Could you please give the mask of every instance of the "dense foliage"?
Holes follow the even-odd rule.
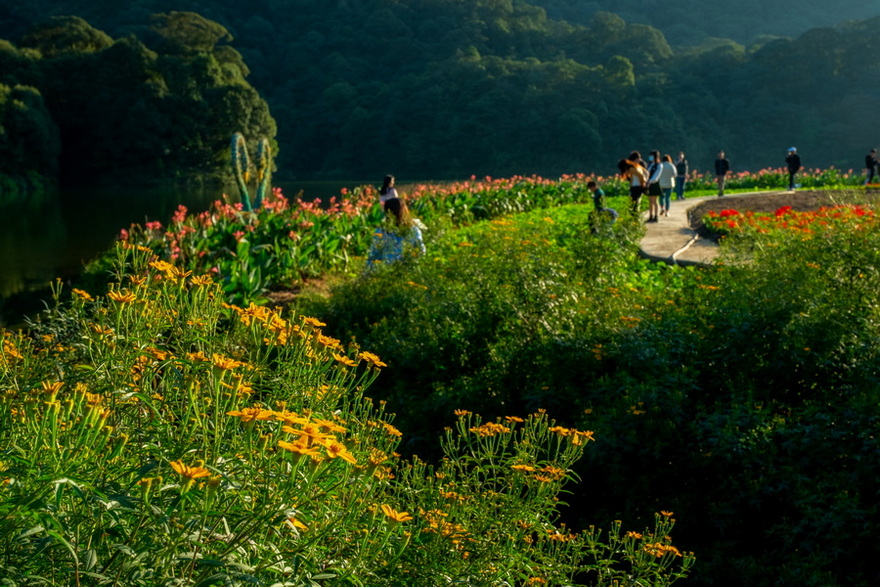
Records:
[[[120,243],[115,249],[115,282],[105,295],[74,288],[71,299],[44,313],[28,332],[0,332],[0,576],[6,585],[366,585],[615,585],[623,579],[667,586],[686,575],[695,559],[672,544],[673,512],[661,510],[648,525],[633,527],[620,521],[579,531],[559,522],[560,497],[578,480],[572,469],[593,438],[593,432],[557,425],[544,410],[490,419],[459,409],[454,427],[439,435],[446,458],[433,465],[395,453],[401,437],[384,405],[364,396],[385,363],[373,353],[331,337],[320,320],[302,317],[295,319],[265,307],[227,305],[211,275],[195,275],[137,245]]]
[[[870,585],[876,581],[868,536],[877,531],[874,485],[880,462],[876,437],[878,356],[878,232],[871,213],[864,206],[827,222],[827,214],[815,214],[813,230],[805,228],[807,218],[795,217],[774,231],[754,231],[725,241],[730,261],[707,270],[673,269],[637,260],[628,224],[594,225],[582,205],[484,222],[436,241],[425,259],[337,287],[331,296],[306,305],[342,336],[352,336],[380,352],[389,366],[373,389],[387,401],[407,439],[405,449],[431,455],[430,430],[451,424],[452,405],[489,414],[543,407],[564,416],[563,422],[603,433],[578,473],[591,482],[577,489],[569,515],[574,520],[648,517],[657,504],[674,504],[682,543],[700,555],[692,580],[699,585],[726,585],[732,568],[743,584]]]
[[[875,58],[877,19],[840,23],[841,19],[877,17],[865,3],[798,2],[797,7],[755,2],[723,6],[694,1],[671,4],[628,2],[385,0],[214,2],[143,0],[109,8],[105,3],[1,0],[0,35],[17,42],[48,14],[76,14],[118,38],[134,33],[145,41],[150,14],[191,9],[227,29],[252,73],[249,79],[265,98],[279,127],[279,174],[284,177],[372,177],[389,171],[412,178],[462,178],[470,175],[559,174],[582,171],[611,172],[615,161],[633,148],[689,152],[693,168],[709,169],[717,149],[726,149],[736,171],[781,165],[786,147],[799,146],[807,166],[859,167],[880,123],[880,66]],[[199,121],[205,134],[229,130],[212,118],[199,117],[199,102],[189,102],[185,121],[157,114],[151,123],[176,136],[177,124]],[[136,128],[139,141],[167,147],[171,159],[194,163],[179,145],[141,128],[142,117],[136,112],[123,126]],[[101,144],[124,144],[109,123],[95,130]],[[232,108],[255,101],[256,96],[241,96]],[[223,56],[214,55],[222,65],[233,52],[225,44]]]

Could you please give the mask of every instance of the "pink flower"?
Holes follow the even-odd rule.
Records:
[[[172,218],[172,222],[176,224],[182,223],[185,219],[187,214],[187,207],[181,204],[178,207]]]

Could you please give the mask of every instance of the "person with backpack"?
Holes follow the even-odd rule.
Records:
[[[618,169],[621,175],[630,185],[631,211],[632,215],[638,215],[642,195],[644,194],[648,180],[648,173],[644,166],[639,163],[641,157],[639,153],[634,151],[629,158],[619,160],[618,165]]]
[[[655,150],[650,152],[648,165],[647,169],[649,178],[647,186],[647,192],[649,203],[649,217],[647,222],[657,222],[661,212],[660,208],[659,199],[663,194],[662,187],[659,182],[660,172],[662,168],[662,163],[660,157],[660,152]]]

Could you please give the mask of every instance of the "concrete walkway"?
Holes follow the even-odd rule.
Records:
[[[640,253],[644,258],[673,265],[708,265],[715,261],[719,253],[719,246],[710,240],[702,239],[690,226],[688,211],[704,201],[719,199],[716,195],[696,198],[688,198],[682,201],[672,200],[668,216],[661,216],[657,223],[646,223],[646,232],[640,244]],[[736,208],[736,201],[739,196],[752,196],[768,193],[785,193],[784,192],[752,192],[726,195],[721,199],[730,200],[730,208]],[[646,205],[646,196],[641,205]]]

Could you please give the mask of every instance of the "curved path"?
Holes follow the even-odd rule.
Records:
[[[657,223],[646,223],[646,232],[640,243],[640,254],[648,259],[673,265],[709,265],[718,257],[718,246],[715,242],[702,238],[691,228],[688,211],[704,201],[719,199],[716,195],[696,198],[689,198],[683,201],[672,200],[669,216],[662,216]],[[749,196],[785,193],[783,190],[773,192],[751,192],[740,194],[725,195],[722,199],[731,201],[731,207],[736,207],[735,201],[740,196]]]

